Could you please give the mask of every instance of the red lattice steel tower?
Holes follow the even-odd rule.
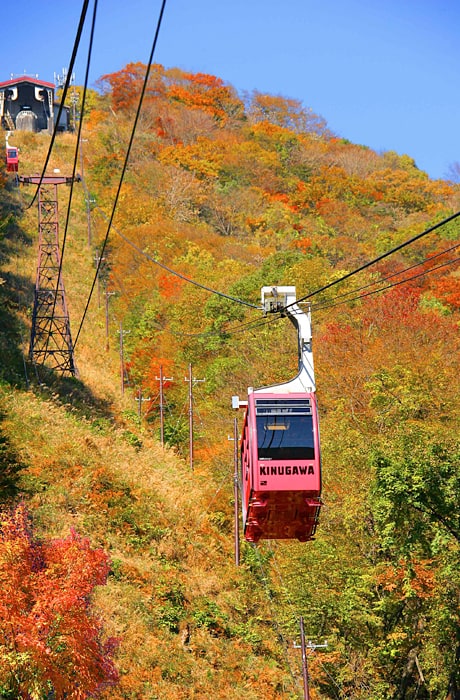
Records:
[[[63,280],[61,272],[61,258],[59,246],[59,233],[57,187],[60,184],[71,184],[72,178],[57,176],[34,176],[20,178],[20,182],[38,184],[38,221],[39,231],[38,258],[29,353],[29,359],[36,365],[45,365],[60,373],[78,376],[75,361]]]

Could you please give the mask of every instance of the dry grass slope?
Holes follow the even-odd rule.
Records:
[[[65,536],[71,527],[90,537],[92,545],[102,547],[111,554],[112,568],[107,586],[98,591],[95,604],[105,623],[106,635],[120,637],[117,661],[121,676],[119,687],[108,692],[107,698],[171,699],[210,698],[229,700],[296,697],[295,687],[272,625],[266,596],[251,572],[251,562],[236,570],[233,561],[233,540],[231,522],[231,450],[228,482],[217,488],[204,469],[193,475],[188,466],[173,450],[163,449],[135,419],[131,396],[120,397],[115,326],[109,353],[104,352],[105,330],[97,304],[93,301],[76,352],[81,381],[52,379],[40,388],[29,371],[30,386],[13,386],[6,380],[0,385],[1,432],[19,466],[15,479],[16,498],[27,502],[39,537]],[[63,270],[72,326],[81,315],[94,268],[87,246],[84,215],[71,220]],[[33,242],[20,248],[17,259],[6,259],[4,269],[10,275],[19,265],[24,292],[22,304],[16,310],[23,327],[23,352],[27,351],[26,341],[36,254],[36,217],[32,209],[25,209],[21,224]],[[24,162],[33,170],[41,160],[47,143],[23,135],[20,145]],[[60,142],[55,166],[65,170],[74,141],[67,135]],[[76,206],[83,210],[82,193],[75,190]],[[222,521],[222,490],[228,517]],[[25,202],[32,192],[21,189],[19,195]]]

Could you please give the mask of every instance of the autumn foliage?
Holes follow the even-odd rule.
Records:
[[[110,295],[107,307],[92,300],[77,348],[81,379],[62,384],[45,400],[43,387],[24,387],[21,336],[3,335],[17,315],[21,263],[35,270],[31,249],[15,234],[0,243],[0,262],[11,258],[0,289],[0,356],[17,347],[15,371],[0,365],[0,425],[4,438],[0,461],[12,499],[21,488],[42,533],[72,525],[111,552],[112,566],[106,586],[107,556],[74,533],[62,540],[38,541],[23,509],[5,517],[0,563],[4,583],[0,689],[16,698],[54,691],[57,697],[100,696],[109,700],[187,700],[192,697],[220,700],[291,700],[302,695],[298,619],[302,615],[309,640],[329,645],[309,654],[310,698],[317,700],[441,700],[459,698],[460,619],[459,478],[459,217],[446,222],[460,207],[460,186],[454,182],[430,179],[409,155],[376,151],[332,134],[323,118],[294,98],[254,93],[242,97],[220,77],[156,65],[152,66],[107,247],[103,287]],[[241,541],[241,567],[234,566],[233,395],[291,379],[297,371],[297,336],[286,318],[260,313],[260,287],[291,284],[312,305],[313,345],[321,431],[324,507],[314,543],[262,542],[256,549]],[[100,250],[114,198],[147,67],[136,62],[101,79],[101,92],[84,125],[91,146],[84,149],[84,178],[96,204],[91,212],[92,252],[88,251],[83,198],[64,270],[72,314],[79,315],[94,276],[94,252]],[[121,636],[116,657],[121,676],[116,686],[111,641],[105,641],[98,613],[109,636]],[[60,137],[61,156],[71,162],[74,135]],[[188,464],[190,417],[194,417],[194,470]],[[21,331],[30,327],[30,309],[24,300],[19,313]],[[120,322],[123,326],[124,382],[120,392]],[[27,157],[41,146],[35,135],[27,133]],[[190,410],[189,365],[196,380]],[[162,419],[166,446],[157,443]]]
[[[109,568],[107,555],[101,550],[91,548],[88,539],[72,532],[67,538],[41,541],[34,536],[29,516],[24,506],[19,506],[12,513],[2,513],[0,536],[0,690],[9,697],[31,699],[44,697],[53,690],[55,699],[96,697],[102,689],[116,683],[118,675],[111,657],[116,644],[114,640],[103,641],[101,623],[91,609],[91,595],[95,587],[105,584]]]

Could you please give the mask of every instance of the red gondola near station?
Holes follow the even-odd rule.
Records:
[[[241,476],[243,523],[245,539],[250,542],[257,542],[261,539],[296,539],[302,542],[312,540],[316,530],[321,504],[321,467],[319,429],[311,338],[311,316],[297,305],[295,286],[262,287],[262,303],[265,313],[281,312],[287,315],[297,329],[299,345],[299,371],[295,378],[283,384],[248,389],[248,398],[241,437]],[[233,402],[234,408],[244,404],[235,396]]]
[[[19,158],[19,153],[17,147],[12,147],[7,145],[6,150],[6,168],[7,172],[18,172]]]

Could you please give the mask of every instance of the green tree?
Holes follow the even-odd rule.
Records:
[[[380,612],[385,623],[387,643],[382,647],[382,654],[399,672],[398,689],[394,689],[394,698],[431,697],[445,697],[449,689],[457,699],[460,686],[460,672],[458,664],[460,653],[460,518],[458,507],[460,492],[460,444],[456,440],[434,434],[432,429],[418,426],[411,428],[406,425],[394,439],[374,455],[375,481],[371,496],[376,534],[381,547],[381,561],[376,580],[380,590]],[[425,680],[421,696],[420,687],[422,676]]]

